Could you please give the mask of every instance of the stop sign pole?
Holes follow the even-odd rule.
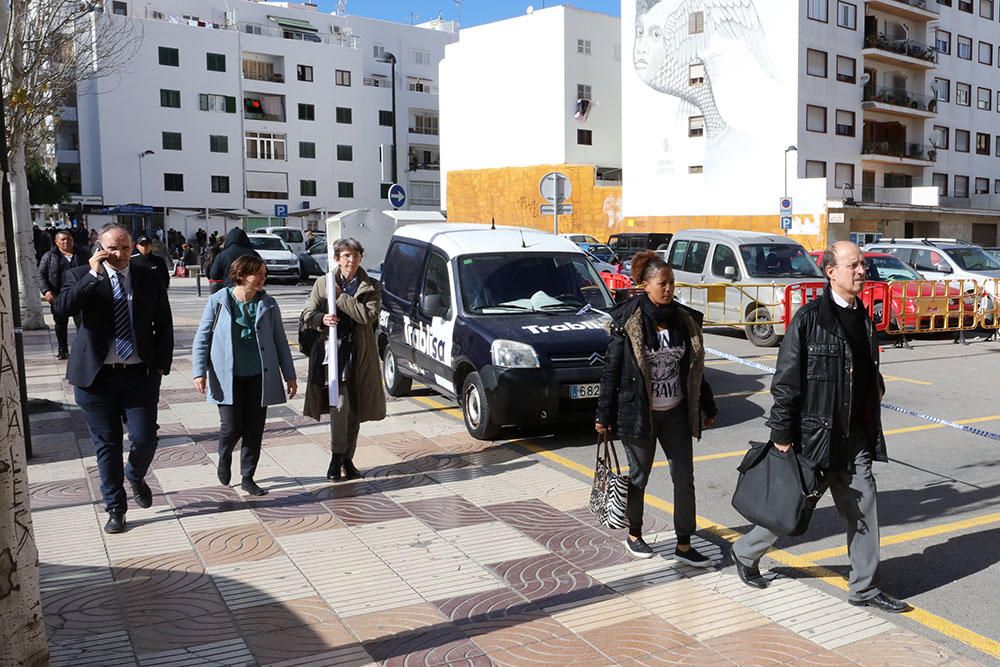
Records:
[[[543,199],[544,199],[552,205],[553,215],[553,226],[554,234],[558,234],[558,220],[560,205],[572,194],[572,187],[569,178],[564,174],[560,172],[549,172],[542,177],[539,184],[539,191]]]

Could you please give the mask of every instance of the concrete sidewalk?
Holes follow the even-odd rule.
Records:
[[[718,545],[696,538],[695,546],[716,561],[716,568],[701,570],[674,562],[669,517],[650,509],[647,537],[658,556],[646,561],[631,560],[621,543],[625,532],[599,529],[586,509],[589,483],[543,464],[515,447],[472,440],[461,425],[405,400],[390,402],[387,421],[363,425],[356,462],[366,479],[333,485],[323,478],[329,460],[327,424],[301,417],[301,399],[270,411],[257,481],[271,494],[253,499],[215,479],[218,413],[190,387],[190,360],[180,355],[162,387],[160,446],[148,480],[155,493],[151,509],[129,506],[127,534],[106,535],[92,445],[55,352],[52,332],[25,333],[29,395],[61,403],[62,410],[31,415],[35,457],[28,468],[31,506],[40,555],[43,603],[53,665],[547,665],[672,664],[977,665],[891,621],[794,579],[777,579],[769,590],[756,592],[742,585]]]

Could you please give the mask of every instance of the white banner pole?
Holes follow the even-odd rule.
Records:
[[[337,326],[329,327],[328,346],[328,379],[329,405],[333,408],[337,408],[340,401],[339,382],[338,347]],[[333,270],[326,274],[326,283],[328,299],[328,314],[336,316],[335,282]]]

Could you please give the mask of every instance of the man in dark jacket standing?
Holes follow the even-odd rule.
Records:
[[[895,613],[909,610],[909,605],[881,591],[878,586],[879,532],[873,460],[888,461],[880,417],[880,403],[885,385],[879,369],[879,353],[873,325],[858,297],[864,285],[866,265],[859,246],[842,240],[824,251],[821,265],[829,283],[822,296],[801,308],[789,326],[780,347],[771,390],[774,400],[769,423],[773,444],[783,453],[794,447],[798,456],[814,465],[821,475],[820,493],[830,488],[837,508],[847,525],[847,541],[851,566],[848,601],[854,606],[869,606]],[[733,556],[740,579],[753,588],[766,588],[769,584],[758,569],[758,561],[779,537],[763,526],[757,526],[733,544]]]
[[[149,269],[163,281],[164,287],[169,288],[170,272],[163,258],[153,252],[153,247],[151,239],[146,236],[140,236],[136,244],[136,251],[131,257],[130,262],[132,266],[142,266]]]
[[[69,354],[68,337],[68,317],[57,312],[54,305],[57,297],[64,285],[66,272],[70,269],[88,264],[88,258],[76,250],[73,237],[68,230],[61,230],[56,233],[55,241],[56,247],[46,252],[39,262],[38,271],[40,288],[44,300],[50,304],[54,320],[58,348],[57,359],[66,360]],[[79,329],[79,317],[74,317],[75,323]]]
[[[229,277],[229,269],[233,261],[241,256],[247,255],[260,256],[253,248],[247,235],[242,229],[234,228],[228,232],[222,252],[214,260],[208,273],[212,294],[223,287],[231,287],[232,283]]]

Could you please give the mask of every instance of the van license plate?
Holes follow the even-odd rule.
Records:
[[[580,399],[597,398],[600,394],[600,383],[590,383],[588,384],[574,384],[569,386],[571,399]]]

